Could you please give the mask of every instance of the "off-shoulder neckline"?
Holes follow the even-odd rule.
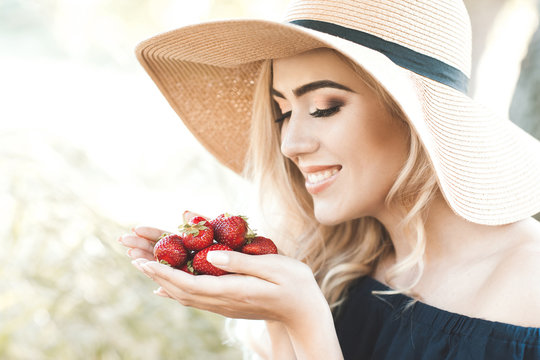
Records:
[[[496,321],[473,317],[445,310],[415,299],[402,293],[390,295],[375,295],[382,301],[379,303],[388,305],[391,309],[395,316],[409,319],[415,323],[437,328],[445,332],[470,336],[496,337],[508,341],[518,341],[537,346],[540,346],[540,328],[515,325]],[[387,285],[370,276],[365,276],[359,280],[365,284],[362,288],[370,293],[374,291],[394,290]]]

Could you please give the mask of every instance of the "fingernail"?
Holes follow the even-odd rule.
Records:
[[[215,265],[219,265],[223,266],[228,264],[230,259],[229,256],[226,251],[209,251],[207,255],[207,261]]]
[[[131,249],[129,249],[126,251],[126,255],[129,257],[131,257],[131,253],[133,249],[129,248]]]
[[[142,269],[138,261],[137,260],[133,260],[132,262],[131,260],[132,265],[138,269],[142,271]]]
[[[163,291],[162,287],[160,287],[152,292],[155,293],[153,294],[163,297],[168,297],[167,294]]]

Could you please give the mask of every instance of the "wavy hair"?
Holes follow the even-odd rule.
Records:
[[[271,97],[272,77],[272,60],[265,60],[262,65],[255,91],[250,140],[244,175],[253,181],[258,187],[263,217],[272,219],[272,226],[266,230],[278,243],[278,247],[287,255],[294,257],[310,266],[333,312],[342,303],[352,282],[361,276],[373,274],[378,263],[394,251],[390,236],[383,224],[373,217],[363,217],[332,226],[322,225],[315,220],[312,200],[304,185],[304,178],[293,162],[282,155],[280,149],[280,126],[273,121],[279,115]],[[413,248],[410,254],[387,270],[385,279],[389,285],[400,275],[412,270],[415,276],[409,285],[385,293],[409,293],[418,282],[422,274],[424,253],[426,241],[424,227],[427,205],[438,190],[436,179],[431,165],[415,131],[409,131],[409,151],[407,159],[385,199],[386,204],[402,211],[403,220],[399,225]],[[402,110],[388,93],[374,78],[355,63],[336,52],[376,94],[397,122],[411,129]]]

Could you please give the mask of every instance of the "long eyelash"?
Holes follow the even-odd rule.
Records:
[[[331,116],[336,113],[341,109],[342,105],[338,105],[333,107],[325,109],[318,109],[314,112],[309,114],[313,117],[327,117]],[[277,122],[275,123],[280,123],[284,121],[286,119],[291,116],[292,112],[293,111],[288,111],[273,121]]]
[[[339,105],[325,109],[318,109],[312,113],[309,114],[313,117],[327,117],[331,116],[336,113],[341,109],[342,105]]]
[[[291,116],[292,112],[293,111],[289,111],[285,113],[273,121],[277,122],[275,123],[280,123],[284,121],[287,118]]]

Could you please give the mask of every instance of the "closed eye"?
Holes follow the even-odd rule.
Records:
[[[313,117],[328,117],[333,115],[338,112],[339,112],[340,108],[341,110],[342,104],[325,109],[319,109],[309,114]]]
[[[325,109],[318,109],[310,114],[310,116],[318,118],[321,117],[329,117],[335,114],[340,111],[342,105],[338,105],[333,107]],[[292,111],[288,111],[279,117],[274,120],[277,123],[281,123],[292,115]]]

